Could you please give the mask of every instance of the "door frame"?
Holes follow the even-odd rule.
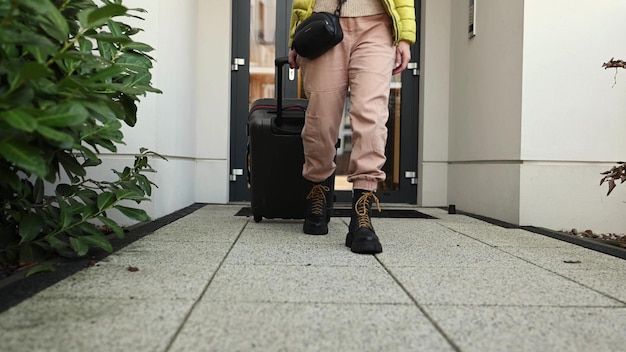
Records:
[[[231,71],[231,108],[230,151],[229,168],[230,172],[229,197],[231,202],[248,201],[252,198],[247,183],[247,126],[250,73],[248,64],[250,53],[250,25],[251,21],[250,0],[232,0],[232,53],[233,67],[235,67],[235,58],[243,59],[244,65],[237,65],[237,70]],[[419,101],[419,74],[415,76],[413,69],[407,69],[402,74],[400,149],[400,167],[401,173],[399,191],[378,191],[377,195],[382,203],[394,203],[417,204],[418,131]],[[292,0],[281,1],[276,0],[276,36],[275,45],[277,56],[286,56],[288,52],[289,20],[291,8]],[[415,0],[415,6],[417,26],[416,42],[411,48],[413,62],[417,63],[420,57],[420,42],[421,0]],[[297,80],[291,81],[283,74],[284,80],[283,84],[285,97],[297,97]],[[345,203],[351,201],[351,191],[335,191],[336,202]]]

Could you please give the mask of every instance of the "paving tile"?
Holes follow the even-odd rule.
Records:
[[[149,237],[134,243],[120,251],[106,258],[92,267],[83,270],[48,288],[41,294],[50,297],[153,298],[194,299],[200,295],[206,284],[213,275],[229,248],[231,244],[207,244],[204,248],[193,243],[172,243],[152,242]],[[137,271],[129,271],[129,267],[137,268]]]
[[[105,264],[130,265],[138,267],[142,267],[149,266],[157,270],[166,270],[173,267],[198,267],[220,263],[224,258],[232,246],[232,243],[221,243],[201,242],[197,243],[180,241],[176,242],[157,241],[153,241],[151,237],[146,237],[141,240],[135,242],[103,259],[99,264]]]
[[[36,296],[4,312],[0,317],[0,333],[3,352],[41,351],[55,352],[82,351],[98,352],[119,351],[164,351],[194,302],[182,300],[151,300],[66,298],[48,299]]]
[[[573,270],[560,270],[560,274],[577,282],[626,303],[626,276],[624,271],[610,269],[604,270]]]
[[[420,219],[400,219],[386,218],[384,219],[374,219],[373,224],[377,234],[380,238],[383,245],[388,244],[399,244],[407,246],[454,246],[458,245],[467,246],[480,246],[484,244],[474,239],[449,229],[432,220]]]
[[[319,236],[307,235],[302,232],[303,220],[264,220],[260,223],[255,223],[251,221],[247,224],[245,229],[238,241],[240,243],[247,243],[254,244],[258,243],[269,244],[281,244],[285,243],[298,244],[330,244],[335,245],[344,243],[347,232],[347,226],[340,219],[332,218],[329,224],[329,234]]]
[[[429,306],[425,308],[429,314],[463,352],[504,351],[551,351],[584,352],[591,351],[598,352],[623,351],[626,339],[626,309],[554,307],[473,307],[451,306]]]
[[[206,292],[204,298],[212,301],[231,302],[273,302],[342,303],[411,303],[410,299],[388,274],[383,268],[367,266],[334,267],[312,266],[307,265],[299,266],[293,266],[223,265]]]
[[[394,267],[390,268],[391,272],[420,304],[479,305],[551,306],[621,306],[621,303],[560,276],[529,264],[525,267],[484,267],[480,268],[470,267]]]
[[[615,257],[575,245],[570,245],[564,247],[550,248],[501,248],[501,249],[544,268],[558,272],[571,269],[582,270],[596,270],[611,269],[617,271],[626,272],[626,260]]]
[[[409,305],[310,304],[286,304],[264,303],[258,304],[236,303],[218,303],[205,301],[200,304],[185,325],[172,347],[171,352],[197,350],[212,351],[398,351],[453,351],[446,341],[429,323],[416,307]]]
[[[199,297],[218,264],[209,268],[193,269],[188,268],[172,270],[165,272],[148,267],[140,267],[138,272],[130,272],[126,266],[112,265],[103,266],[82,271],[46,289],[42,294],[47,297],[90,297],[101,298],[105,297],[146,299],[150,298],[193,299]]]
[[[529,265],[527,262],[499,249],[480,243],[467,246],[458,244],[446,246],[427,246],[418,244],[410,245],[385,245],[383,242],[383,253],[377,255],[381,262],[388,267],[404,266],[421,267],[472,267],[476,268],[485,267],[516,267],[520,266],[525,267]],[[464,241],[461,237],[458,243],[463,243]]]
[[[224,264],[239,265],[293,265],[300,266],[304,265],[323,266],[380,266],[379,262],[372,255],[360,255],[352,253],[343,243],[327,244],[276,243],[260,243],[238,242],[229,254]]]
[[[245,227],[248,221],[244,218],[233,217],[228,219],[224,218],[219,219],[201,218],[189,219],[186,217],[156,230],[152,235],[151,241],[161,241],[178,242],[182,241],[193,242],[227,242],[232,243],[240,234]]]
[[[526,247],[530,248],[537,247],[541,248],[554,247],[565,247],[572,246],[572,244],[542,235],[533,233],[522,229],[509,229],[498,226],[485,223],[480,224],[474,223],[452,223],[444,225],[449,229],[457,231],[477,240],[490,245],[500,247]]]
[[[227,218],[233,216],[243,207],[248,205],[226,204],[208,204],[193,212],[189,216],[193,217],[197,216],[201,217],[220,218]],[[244,216],[240,218],[245,218]]]
[[[434,221],[441,224],[487,224],[487,222],[469,216],[458,214],[447,214],[447,210],[443,214],[439,213],[432,213],[428,211],[419,210],[429,215],[431,215],[437,218]]]

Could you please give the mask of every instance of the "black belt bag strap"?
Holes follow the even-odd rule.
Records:
[[[338,0],[338,6],[334,13],[321,12],[313,14],[297,26],[292,43],[293,49],[301,56],[310,59],[314,59],[320,56],[343,40],[343,32],[339,20],[342,6],[346,0]]]

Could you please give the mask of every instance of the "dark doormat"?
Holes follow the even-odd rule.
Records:
[[[372,217],[381,218],[410,218],[433,219],[437,219],[437,218],[420,212],[415,210],[407,209],[384,209],[380,212],[374,209],[372,211]],[[332,217],[350,217],[350,208],[335,208],[333,211]],[[248,217],[253,215],[250,207],[242,207],[234,216],[248,216]]]

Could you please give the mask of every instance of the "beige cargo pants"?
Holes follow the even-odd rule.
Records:
[[[343,41],[325,54],[313,60],[299,58],[303,81],[303,87],[309,101],[305,125],[302,132],[305,158],[303,169],[303,177],[314,182],[322,182],[334,172],[336,167],[334,162],[335,148],[341,122],[348,89],[350,89],[350,120],[352,128],[352,150],[349,165],[348,181],[353,183],[353,189],[376,190],[378,182],[385,180],[386,174],[381,170],[386,160],[385,151],[387,136],[388,104],[391,74],[395,60],[395,49],[392,38],[391,19],[385,14],[361,17],[344,17],[340,19],[344,35]]]

